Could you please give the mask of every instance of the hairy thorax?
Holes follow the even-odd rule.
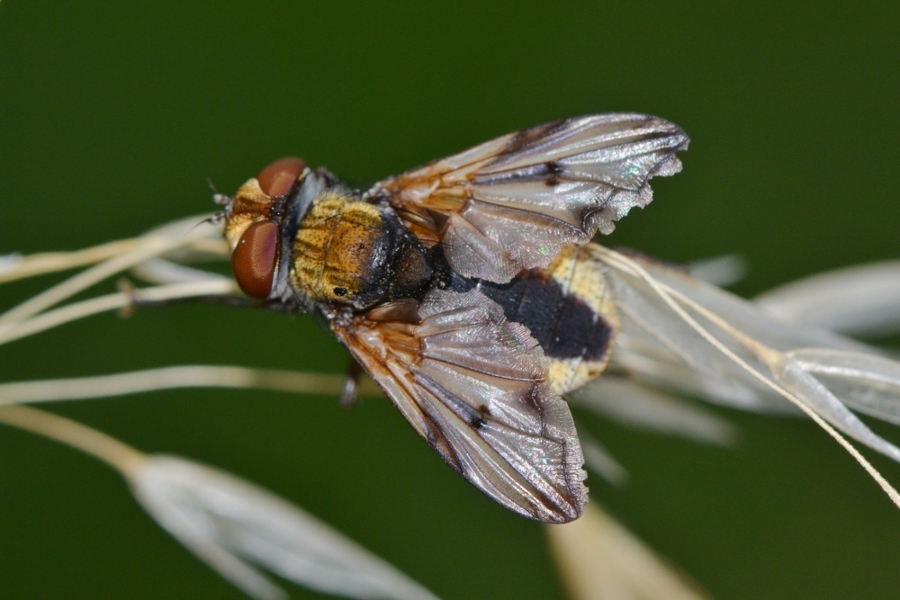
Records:
[[[414,296],[426,288],[433,276],[430,252],[404,228],[392,209],[357,200],[352,196],[327,193],[316,199],[300,223],[293,246],[291,283],[307,295],[310,300],[317,303],[342,304],[362,309],[392,298]]]

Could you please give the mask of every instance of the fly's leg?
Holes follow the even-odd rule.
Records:
[[[130,316],[139,309],[173,306],[188,304],[214,304],[240,308],[249,308],[266,310],[288,314],[297,314],[302,312],[292,305],[281,301],[261,301],[251,298],[217,294],[176,298],[161,300],[149,300],[140,297],[140,288],[136,288],[128,279],[120,279],[117,283],[118,290],[128,295],[129,301],[127,305],[120,309],[119,314],[124,317]]]
[[[358,362],[351,358],[348,367],[345,379],[341,391],[339,403],[341,407],[349,409],[354,407],[358,399],[360,379],[362,373],[362,369]]]

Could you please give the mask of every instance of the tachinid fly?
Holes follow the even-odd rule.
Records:
[[[357,362],[374,378],[413,427],[454,469],[500,504],[530,518],[559,524],[579,517],[587,500],[582,452],[569,409],[562,397],[602,373],[620,323],[603,268],[590,241],[597,232],[608,233],[631,208],[651,202],[650,177],[676,174],[682,168],[674,153],[686,149],[689,140],[677,126],[658,118],[636,114],[609,114],[561,120],[510,134],[374,185],[367,191],[353,190],[325,169],[310,170],[302,159],[286,158],[269,165],[230,197],[216,196],[225,206],[225,229],[236,279],[245,293],[282,310],[319,313]]]

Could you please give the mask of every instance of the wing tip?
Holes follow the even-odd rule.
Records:
[[[673,150],[673,153],[666,156],[648,175],[647,180],[655,176],[665,177],[672,176],[682,171],[683,164],[679,158],[675,155]],[[645,186],[649,189],[649,184],[645,182]],[[687,142],[685,142],[684,149],[687,149]]]
[[[577,484],[566,488],[570,496],[567,503],[554,506],[555,511],[547,511],[542,515],[527,515],[539,521],[551,524],[565,524],[576,520],[582,516],[589,500],[588,489],[583,483],[586,474],[583,469],[579,468],[577,470],[580,474],[575,476],[578,480]]]
[[[612,195],[603,208],[590,215],[591,227],[596,231],[607,236],[615,230],[615,222],[627,216],[631,209],[635,207],[644,208],[653,201],[653,191],[649,181],[654,177],[667,177],[677,174],[683,170],[683,164],[676,153],[687,149],[690,141],[681,129],[675,125],[661,119],[658,120],[671,126],[675,137],[669,149],[655,166],[649,169],[643,183],[635,190],[620,190]]]

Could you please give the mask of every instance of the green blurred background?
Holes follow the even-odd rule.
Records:
[[[222,2],[71,3],[7,0],[0,4],[0,252],[73,249],[135,234],[165,220],[212,210],[205,177],[229,192],[273,158],[296,153],[355,182],[373,181],[510,131],[560,117],[607,111],[646,111],[679,123],[693,139],[682,175],[654,182],[656,200],[646,211],[634,211],[608,240],[677,262],[739,252],[752,268],[737,290],[748,295],[818,270],[897,256],[900,76],[897,41],[900,3],[877,3],[596,3],[382,3]],[[445,467],[385,400],[366,401],[350,412],[338,409],[336,398],[215,391],[186,391],[52,406],[146,450],[180,454],[232,471],[282,494],[349,535],[446,598],[552,598],[562,596],[539,526],[501,509]],[[718,598],[896,598],[900,592],[900,513],[839,446],[810,423],[720,411],[743,430],[742,444],[727,450],[625,430],[585,414],[578,417],[632,473],[631,485],[619,490],[592,476],[591,496]],[[238,594],[143,516],[116,475],[90,457],[6,427],[0,431],[0,594],[4,598],[240,598]],[[140,312],[127,321],[108,314],[0,348],[1,380],[84,375],[183,363],[239,364],[339,373],[346,367],[346,353],[312,321],[207,305]],[[54,281],[46,278],[0,288],[0,307],[7,308]],[[900,467],[877,456],[872,460],[897,485]]]

